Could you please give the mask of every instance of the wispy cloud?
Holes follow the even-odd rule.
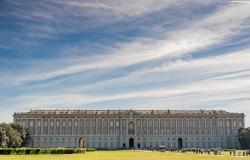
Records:
[[[249,34],[250,15],[248,1],[157,1],[122,1],[118,2],[110,1],[46,1],[42,2],[20,1],[3,2],[8,10],[4,10],[0,17],[1,21],[0,38],[1,43],[0,54],[0,93],[1,109],[5,110],[6,118],[10,118],[10,114],[15,111],[21,111],[33,108],[104,108],[129,107],[133,108],[162,109],[198,109],[202,108],[209,109],[225,109],[231,111],[244,112],[249,116],[250,70],[250,48],[245,44],[249,43]]]
[[[250,1],[230,1],[233,3],[241,3],[250,4]]]
[[[22,27],[28,37],[39,38],[51,38],[50,34],[67,33],[78,33],[87,29],[95,28],[103,25],[113,23],[117,21],[123,20],[127,20],[134,17],[140,16],[160,10],[183,2],[179,1],[161,1],[157,0],[149,1],[140,0],[135,2],[136,1],[121,1],[117,2],[111,1],[88,1],[90,0],[82,1],[75,0],[71,1],[64,1],[45,1],[41,2],[21,1],[13,1],[9,2],[11,6],[10,9],[13,9],[13,12],[8,12],[8,15],[3,14],[3,16],[10,16],[16,18],[18,21],[18,25]]]
[[[68,104],[72,105],[73,104],[78,105],[108,101],[139,98],[148,99],[161,98],[168,99],[169,101],[177,98],[181,99],[183,95],[199,94],[201,98],[195,101],[191,100],[189,106],[193,103],[200,103],[204,101],[209,102],[229,99],[234,98],[248,98],[248,94],[250,85],[249,77],[250,63],[249,50],[244,50],[244,51],[232,53],[227,55],[220,56],[189,61],[177,61],[177,62],[148,70],[144,70],[120,79],[116,79],[102,83],[88,86],[78,86],[69,90],[64,90],[66,94],[57,93],[57,95],[44,95],[36,96],[30,95],[17,98],[22,100],[27,101],[33,105],[41,106],[46,105]],[[81,94],[82,91],[87,93],[87,89],[96,90],[102,90],[102,87],[107,88],[111,85],[117,85],[115,84],[123,85],[130,84],[135,86],[142,81],[149,82],[153,80],[159,81],[159,79],[162,81],[171,81],[170,86],[160,87],[154,85],[154,89],[147,89],[132,91],[120,93],[101,95],[95,95]],[[176,78],[175,71],[179,71],[180,75],[189,75],[191,76],[186,78],[181,84],[175,83],[174,79]],[[233,74],[238,73],[242,70],[246,72],[239,74]],[[159,78],[166,74],[166,77],[162,79]],[[190,81],[194,76],[197,80]],[[156,74],[161,75],[160,77],[155,77]],[[239,68],[235,68],[234,66],[239,66]],[[151,79],[147,79],[146,77],[151,77]],[[152,85],[147,83],[144,85]],[[218,97],[219,95],[223,95],[222,97]]]
[[[175,31],[168,33],[162,33],[164,38],[159,39],[149,38],[138,38],[132,42],[119,44],[116,48],[110,49],[108,54],[91,57],[84,57],[83,63],[77,59],[78,63],[76,63],[67,67],[63,67],[59,69],[50,71],[39,71],[39,74],[32,73],[32,75],[27,75],[18,78],[21,82],[31,81],[44,80],[56,77],[80,72],[92,69],[108,68],[129,66],[135,64],[163,57],[179,57],[197,50],[205,49],[209,47],[223,43],[224,40],[238,33],[245,28],[244,23],[250,16],[249,7],[241,4],[235,5],[228,4],[227,6],[220,8],[214,13],[202,20],[189,25],[186,29]]]

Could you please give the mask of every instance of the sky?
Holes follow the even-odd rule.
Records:
[[[28,0],[0,0],[0,122],[11,122],[13,112],[25,112],[31,109],[163,109],[225,110],[233,112],[246,113],[246,126],[250,126],[250,0],[243,0],[144,0],[125,0],[121,1],[107,0],[42,0],[38,1]]]

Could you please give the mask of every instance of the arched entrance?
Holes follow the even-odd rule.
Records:
[[[83,138],[80,138],[79,141],[79,148],[84,148],[85,146],[85,142]]]
[[[130,138],[129,141],[129,148],[134,148],[134,138]]]
[[[182,149],[183,147],[183,142],[182,138],[178,138],[178,149]]]

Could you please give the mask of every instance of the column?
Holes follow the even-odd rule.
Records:
[[[41,125],[40,123],[41,127],[41,135],[44,135],[44,118],[41,118]]]
[[[97,133],[98,131],[97,132],[98,128],[98,120],[99,119],[95,118],[95,135],[99,134]]]
[[[134,124],[134,135],[138,134],[137,133],[137,119],[132,119],[132,121]]]
[[[56,131],[57,123],[56,125],[57,118],[55,119],[55,117],[53,121],[55,121],[53,123],[54,127],[53,125],[54,129],[54,135],[56,135]]]
[[[101,133],[103,136],[104,132],[104,125],[103,127],[104,123],[103,120],[105,119],[102,119],[101,127],[102,125]]]
[[[147,135],[148,135],[149,131],[148,133],[149,129],[148,131],[149,126],[149,122],[147,117],[146,120],[147,124],[146,122],[146,127]]]
[[[202,135],[201,132],[201,119],[198,119],[198,124],[199,122],[198,126],[199,130],[198,128],[198,135],[201,136]]]
[[[180,134],[179,133],[178,130],[178,122],[179,118],[176,118],[176,125],[175,123],[176,127],[176,135]],[[177,136],[176,138],[178,138]]]
[[[62,133],[62,118],[59,118],[59,135],[63,134]]]
[[[90,124],[89,128],[90,126],[90,131],[89,132],[91,136],[92,134],[92,122],[93,118],[89,118]]]
[[[155,121],[154,123],[155,118],[153,116],[152,121],[152,126],[153,130],[152,134],[154,135],[155,134],[155,130],[154,125]]]
[[[242,120],[242,124],[243,126],[241,127],[245,128],[245,122],[243,117]]]
[[[107,128],[107,134],[110,135],[110,118],[107,118],[108,125]]]
[[[217,130],[216,134],[219,135],[219,119],[216,118],[215,121],[216,119],[216,126],[217,124],[216,128],[217,126]]]
[[[225,128],[226,128],[225,124],[225,120],[226,119],[222,118],[222,122],[223,130],[223,135],[225,135]]]
[[[213,126],[213,122],[212,119],[208,118],[210,122],[210,132],[212,136],[213,134],[212,130]]]
[[[182,125],[182,135],[184,135],[184,131],[183,133],[184,130],[184,127],[183,122],[184,124],[184,119],[182,117],[181,121]]]
[[[48,120],[48,132],[47,132],[49,136],[50,134],[50,129],[51,123],[50,125],[51,118],[48,118],[47,122]]]
[[[141,130],[140,132],[142,136],[143,134],[143,120],[144,119],[140,118],[140,126],[141,128],[140,127]],[[142,144],[141,143],[141,145],[142,145]]]
[[[34,121],[34,128],[35,126],[34,131],[34,135],[37,135],[37,129],[38,131],[37,124],[37,118],[35,118]]]

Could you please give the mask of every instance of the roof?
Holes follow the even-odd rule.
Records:
[[[131,110],[133,109],[127,110],[86,110],[70,110],[66,109],[58,110],[39,110],[35,109],[37,110],[31,110],[28,112],[24,112],[14,113],[17,114],[33,114],[31,115],[38,114],[44,114],[42,115],[51,114],[68,114],[66,115],[75,114],[97,114],[115,114],[128,113],[147,114],[188,114],[244,114],[242,113],[235,113],[229,112],[222,110]]]

